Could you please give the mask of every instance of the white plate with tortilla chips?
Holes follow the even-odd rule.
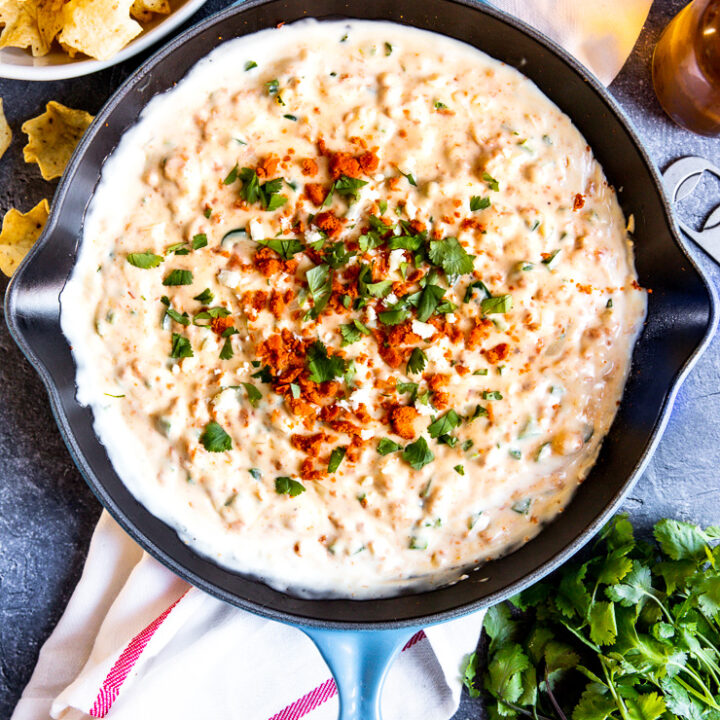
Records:
[[[95,72],[125,60],[150,46],[178,26],[202,6],[206,0],[0,0],[0,77],[25,80],[48,81],[75,77]]]

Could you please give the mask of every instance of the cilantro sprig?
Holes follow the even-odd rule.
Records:
[[[512,599],[515,612],[506,603],[489,609],[484,626],[489,639],[487,667],[482,673],[482,684],[489,697],[489,717],[546,720],[648,720],[669,719],[706,720],[718,717],[720,692],[720,596],[720,527],[702,528],[680,521],[664,519],[654,526],[655,544],[636,540],[627,515],[619,515],[606,525],[586,562],[567,565],[549,581],[537,584]],[[465,672],[465,683],[472,695],[479,695],[480,657],[472,655]]]

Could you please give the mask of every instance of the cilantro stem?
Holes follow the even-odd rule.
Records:
[[[677,681],[685,690],[704,702],[715,710],[720,709],[716,703],[709,690],[695,674],[688,668],[686,667],[682,669],[688,672],[696,681],[700,685],[704,692],[702,694],[682,679],[679,675],[675,677]]]
[[[568,720],[557,702],[550,685],[547,664],[546,664],[544,669],[545,685],[546,692],[549,697],[554,708],[561,720]]]
[[[599,658],[603,673],[607,682],[607,686],[612,695],[621,714],[624,720],[630,720],[626,706],[615,690],[615,686],[613,680],[609,675],[605,657],[601,655]]]

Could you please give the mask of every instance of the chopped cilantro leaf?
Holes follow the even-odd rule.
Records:
[[[273,250],[285,260],[289,260],[296,254],[304,250],[303,244],[297,239],[291,239],[274,238],[270,239],[258,240],[258,244],[268,247]]]
[[[241,385],[245,388],[247,395],[249,401],[253,407],[257,407],[258,401],[262,399],[262,395],[260,391],[253,385],[249,383],[242,382]]]
[[[310,294],[313,299],[314,303],[310,316],[317,318],[328,303],[332,289],[332,279],[329,266],[326,264],[321,264],[307,270],[306,277]]]
[[[557,263],[558,257],[562,249],[557,249],[542,259],[542,264],[546,265],[549,269],[553,269]]]
[[[397,392],[401,394],[410,393],[411,399],[413,403],[417,395],[418,387],[418,383],[408,382],[398,382],[396,386]]]
[[[225,430],[215,421],[211,421],[205,427],[204,431],[200,437],[200,441],[208,452],[224,452],[232,449],[232,440]]]
[[[318,340],[313,343],[308,350],[306,358],[307,367],[310,372],[310,378],[313,382],[320,383],[329,381],[344,374],[347,369],[348,362],[339,356],[328,356],[327,350],[324,344]]]
[[[353,202],[357,200],[357,196],[360,188],[368,184],[367,182],[356,178],[352,178],[342,174],[339,179],[335,181],[333,186],[335,191],[340,195],[347,197],[350,197]]]
[[[480,417],[487,417],[489,414],[487,409],[478,404],[475,408],[472,414],[466,418],[466,422],[471,423],[476,419]]]
[[[438,438],[439,436],[447,434],[451,432],[460,424],[461,420],[460,418],[453,408],[448,411],[448,412],[438,418],[428,426],[428,432],[431,438]]]
[[[398,451],[403,447],[401,445],[388,438],[381,438],[378,443],[377,448],[377,452],[381,455],[386,455]]]
[[[422,291],[419,301],[417,311],[418,320],[425,323],[437,309],[445,293],[445,289],[440,286],[428,283]]]
[[[409,315],[409,312],[402,303],[399,303],[378,314],[378,318],[383,324],[392,326],[400,324],[406,320]]]
[[[172,333],[172,339],[171,352],[170,357],[176,359],[188,357],[193,357],[193,351],[189,340],[185,337],[176,333]]]
[[[464,466],[462,464],[458,464],[453,468],[459,475],[464,476],[465,474]]]
[[[406,446],[402,453],[402,458],[416,470],[419,470],[426,465],[434,460],[434,455],[428,446],[425,438],[421,436],[418,440]]]
[[[239,175],[242,185],[240,192],[241,197],[249,204],[253,204],[260,199],[260,190],[259,179],[255,170],[249,167],[245,167],[239,171]],[[236,166],[236,176],[238,175]]]
[[[143,269],[148,269],[156,267],[163,262],[163,258],[149,251],[138,253],[129,253],[127,256],[127,260],[131,265]]]
[[[191,243],[192,249],[195,250],[202,248],[208,245],[208,241],[206,233],[200,233],[193,236]]]
[[[509,294],[504,294],[504,295],[486,298],[482,300],[481,305],[483,313],[488,314],[501,314],[509,312],[513,306],[512,296]]]
[[[190,285],[193,281],[193,275],[191,271],[186,270],[174,269],[164,278],[163,283],[164,286],[169,286]]]
[[[339,467],[341,463],[345,456],[347,449],[346,447],[335,447],[331,452],[330,458],[328,464],[328,473],[334,473]]]
[[[301,483],[287,476],[276,477],[275,484],[275,490],[277,494],[286,494],[292,497],[296,497],[307,489],[301,484]]]
[[[297,122],[298,120],[297,116],[290,114],[284,114],[283,116],[284,118],[294,122]]]
[[[231,359],[234,355],[234,351],[232,347],[231,336],[227,336],[220,352],[219,356],[221,360],[226,360]]]
[[[184,326],[188,326],[191,322],[187,313],[180,314],[179,312],[168,306],[166,310],[166,314],[174,321]]]
[[[214,297],[214,295],[210,289],[206,288],[203,292],[193,298],[194,299],[204,304],[206,304],[212,301]]]
[[[512,510],[517,513],[523,515],[527,515],[529,511],[532,501],[529,497],[522,500],[515,502],[511,507]]]
[[[487,182],[491,190],[495,191],[499,191],[499,182],[486,172],[484,172],[482,178],[486,182]]]
[[[385,54],[386,56],[390,56],[392,54],[393,48],[392,44],[388,42],[384,43],[385,50]]]
[[[465,274],[472,273],[473,269],[473,261],[475,256],[469,255],[462,245],[453,237],[449,237],[441,240],[431,241],[429,245],[428,255],[429,259],[433,264],[442,268],[448,278],[454,277]]]
[[[434,100],[434,108],[437,110],[441,110],[448,109],[448,106],[444,103],[438,100]]]
[[[425,367],[427,362],[427,358],[424,352],[419,348],[414,348],[407,363],[407,370],[408,374],[416,374],[421,372]]]
[[[413,173],[405,173],[401,170],[398,168],[399,173],[402,175],[406,178],[411,186],[417,187],[417,183],[415,179],[412,174]]]
[[[482,396],[483,400],[502,400],[503,398],[502,394],[498,391],[483,391]]]
[[[279,88],[279,83],[278,79],[273,79],[265,83],[265,85],[268,95],[273,96],[277,95]]]
[[[249,471],[250,475],[256,480],[261,480],[262,478],[262,472],[257,468],[250,468]]]
[[[488,208],[491,204],[490,198],[488,197],[472,196],[470,200],[470,210],[474,212]]]
[[[250,60],[245,63],[244,69],[246,72],[254,68],[258,67],[258,66],[257,62]]]
[[[343,346],[349,345],[360,340],[362,335],[371,335],[371,331],[362,323],[358,319],[354,319],[351,323],[341,326],[340,329],[343,340],[342,341]]]
[[[239,168],[237,163],[230,171],[223,181],[224,185],[229,185],[233,183],[237,180]]]

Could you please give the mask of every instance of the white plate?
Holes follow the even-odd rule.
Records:
[[[188,18],[204,4],[207,0],[169,0],[173,9],[169,15],[156,17],[154,21],[143,26],[147,28],[111,59],[101,61],[84,57],[73,59],[59,49],[51,51],[48,55],[41,57],[33,57],[29,51],[15,48],[0,48],[0,77],[23,80],[46,81],[70,78],[84,75],[98,71],[123,61],[145,49],[170,32]]]

